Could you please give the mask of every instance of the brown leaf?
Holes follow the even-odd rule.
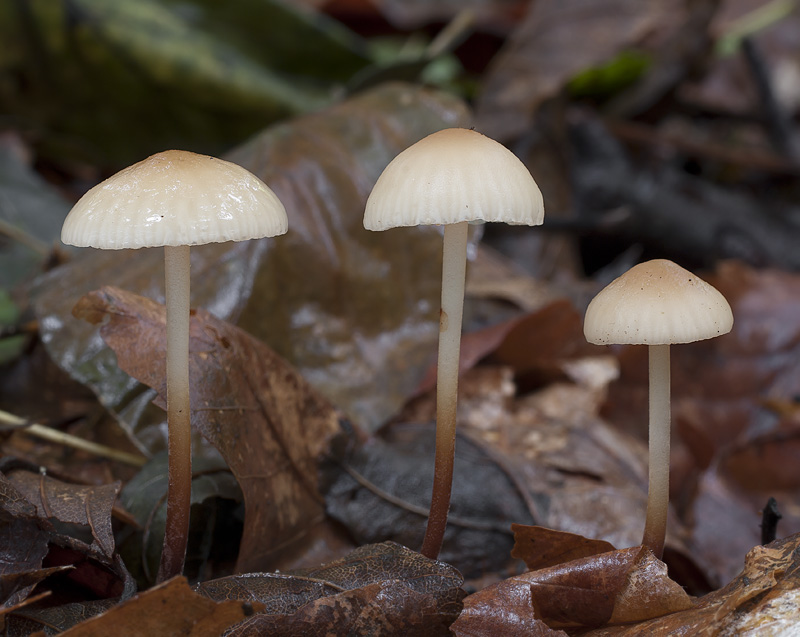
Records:
[[[513,369],[520,382],[539,384],[567,376],[564,368],[566,361],[604,354],[603,348],[587,343],[583,335],[582,318],[573,305],[567,299],[557,299],[528,314],[463,336],[461,343],[460,372],[467,371],[485,357],[490,364],[506,366]],[[434,388],[436,377],[435,363],[428,371],[417,391],[421,393]]]
[[[337,412],[308,385],[300,375],[266,346],[239,329],[216,318],[205,310],[199,310],[191,317],[190,338],[190,364],[192,419],[194,426],[220,451],[242,488],[246,508],[245,522],[237,569],[243,572],[265,568],[281,554],[289,553],[304,542],[302,530],[324,514],[321,497],[317,489],[317,460],[339,429]],[[158,392],[162,406],[165,394],[165,311],[162,305],[128,292],[108,287],[83,297],[76,307],[75,315],[95,318],[104,311],[110,319],[101,329],[102,336],[117,355],[120,367]]]
[[[148,637],[154,635],[184,635],[188,637],[217,637],[229,627],[239,622],[261,606],[248,602],[226,601],[216,602],[192,591],[184,577],[177,577],[141,593],[98,616],[82,622],[60,634],[70,637],[98,637],[113,634]]]
[[[680,586],[667,578],[665,565],[654,557],[644,546],[605,553],[526,573],[498,583],[468,597],[464,601],[465,609],[452,628],[458,635],[461,627],[475,621],[484,626],[491,625],[498,634],[505,634],[526,622],[535,626],[535,620],[541,620],[551,627],[584,627],[599,626],[609,622],[629,622],[662,615],[691,607],[693,603]],[[509,620],[504,613],[504,605],[510,593],[515,600]]]
[[[51,518],[63,523],[80,525],[88,527],[93,539],[91,546],[109,561],[113,558],[115,547],[111,518],[113,506],[121,486],[120,482],[98,486],[90,486],[70,484],[41,474],[23,470],[9,471],[6,475],[24,497],[36,507],[37,515],[42,518]]]
[[[675,634],[688,635],[789,635],[795,633],[800,606],[797,593],[800,588],[800,533],[785,539],[774,542],[766,547],[756,546],[746,556],[744,568],[728,585],[699,599],[692,608],[633,625],[598,629],[584,634],[593,637],[619,636],[634,637]]]
[[[530,526],[518,524],[512,524],[511,529],[514,534],[515,544],[511,554],[515,558],[523,560],[530,571],[546,568],[570,561],[615,550],[614,546],[605,541],[586,538],[580,535],[538,526]]]
[[[460,612],[463,593],[460,587],[463,580],[457,571],[447,564],[428,559],[397,544],[388,542],[360,547],[344,558],[327,565],[286,574],[253,574],[234,576],[200,584],[195,589],[214,600],[229,599],[256,600],[264,605],[264,611],[246,620],[232,631],[232,635],[321,635],[342,634],[365,635],[446,635],[450,624]]]
[[[634,46],[663,22],[665,14],[663,5],[656,0],[615,0],[601,3],[584,0],[539,0],[532,4],[527,16],[494,60],[487,74],[477,107],[477,116],[480,130],[493,137],[506,140],[520,135],[528,128],[535,112],[541,103],[557,94],[571,78],[581,71],[605,63],[621,50]],[[566,48],[563,42],[571,42]]]
[[[467,597],[464,601],[464,610],[450,628],[457,637],[493,637],[497,635],[530,635],[534,637],[566,637],[567,633],[559,629],[552,629],[543,621],[537,618],[532,600],[530,583],[512,578],[494,585],[490,594],[483,594],[486,589]]]

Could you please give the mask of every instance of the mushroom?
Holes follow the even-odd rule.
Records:
[[[538,225],[543,222],[544,212],[541,193],[526,167],[513,153],[497,142],[473,130],[452,127],[430,135],[400,153],[381,174],[367,201],[364,222],[365,229],[374,230],[430,224],[444,224],[442,291],[437,379],[437,405],[435,467],[430,513],[421,552],[429,558],[437,558],[443,541],[450,501],[454,460],[459,360],[469,222],[502,221],[512,224]]]
[[[128,249],[164,246],[165,260],[167,343],[166,362],[168,441],[168,491],[165,535],[158,575],[158,582],[182,573],[188,536],[191,492],[191,439],[188,354],[190,307],[190,246],[214,242],[237,241],[284,234],[288,227],[286,212],[278,198],[262,181],[240,166],[215,158],[184,151],[171,150],[156,154],[121,171],[87,192],[71,210],[63,224],[61,239],[65,244],[106,249]]]
[[[596,344],[645,344],[649,346],[649,486],[645,528],[642,543],[658,557],[662,556],[666,532],[669,490],[670,410],[670,344],[687,343],[712,338],[729,332],[734,324],[731,308],[721,293],[700,278],[671,261],[659,259],[637,265],[605,287],[590,303],[585,316],[584,331],[587,341]]]

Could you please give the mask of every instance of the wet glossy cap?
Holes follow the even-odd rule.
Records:
[[[473,130],[452,127],[430,135],[400,153],[383,171],[369,197],[364,218],[364,227],[370,230],[384,230],[392,227],[455,223],[465,221],[500,221],[512,224],[538,225],[543,222],[544,210],[541,192],[523,163],[503,145]]]
[[[584,334],[591,344],[646,344],[650,345],[694,342],[728,333],[733,326],[733,315],[729,304],[719,291],[692,273],[670,261],[659,259],[637,265],[608,285],[589,304],[584,323]]]
[[[241,166],[212,157],[184,151],[171,150],[156,154],[119,172],[86,193],[71,210],[62,227],[62,242],[72,245],[114,249],[203,244],[213,242],[236,241],[282,234],[287,231],[288,223],[285,209],[275,194],[263,182]]]

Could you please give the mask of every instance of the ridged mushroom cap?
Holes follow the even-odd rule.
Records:
[[[368,199],[364,219],[364,227],[370,230],[384,230],[392,227],[455,223],[465,221],[501,221],[511,224],[538,225],[543,222],[544,212],[541,192],[523,163],[503,145],[473,130],[458,128],[451,128],[434,133],[406,149],[392,160],[380,176]]]
[[[692,273],[668,260],[658,259],[637,265],[605,287],[589,304],[584,321],[584,334],[591,344],[646,344],[651,345],[693,342],[718,336],[729,332],[733,324],[732,311],[727,301],[719,291]]]
[[[241,166],[212,157],[184,151],[171,150],[156,154],[119,172],[90,190],[77,202],[64,221],[61,239],[66,244],[107,249],[116,249],[203,244],[215,242],[236,241],[282,234],[288,230],[286,211],[278,198],[262,181]]]

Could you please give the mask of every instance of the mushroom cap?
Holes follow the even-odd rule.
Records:
[[[215,242],[234,241],[278,235],[286,232],[288,227],[286,212],[278,197],[260,179],[238,165],[212,157],[184,151],[170,150],[154,155],[119,172],[88,191],[71,210],[63,224],[61,239],[66,244],[107,249],[116,249],[203,244]]]
[[[584,334],[591,344],[643,344],[654,345],[692,342],[718,336],[729,332],[733,324],[733,315],[729,304],[720,292],[700,278],[669,260],[657,259],[637,265],[605,287],[589,304],[584,321]]]
[[[370,230],[384,230],[392,227],[455,223],[465,221],[499,221],[520,225],[540,225],[544,218],[542,194],[525,165],[510,151],[499,143],[473,130],[458,128],[450,128],[431,134],[402,152],[392,160],[380,176],[367,201],[363,225]]]

